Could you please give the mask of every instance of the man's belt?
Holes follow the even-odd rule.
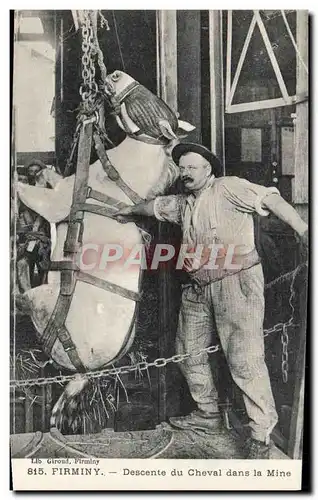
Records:
[[[235,269],[227,269],[224,265],[224,259],[218,259],[215,264],[219,267],[215,269],[208,269],[203,266],[197,270],[188,272],[189,281],[185,286],[190,286],[196,284],[200,286],[204,286],[210,283],[221,280],[228,276],[236,274],[242,271],[252,267],[261,262],[261,260],[258,254],[256,248],[247,254],[243,255],[234,255],[231,263],[236,265],[238,267]]]

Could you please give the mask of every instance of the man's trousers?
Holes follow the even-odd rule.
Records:
[[[266,442],[277,421],[277,415],[264,355],[263,321],[264,317],[264,281],[261,263],[250,268],[204,286],[199,290],[192,286],[185,287],[183,291],[176,342],[176,350],[178,354],[197,352],[212,343],[212,333],[216,330],[233,379],[242,392],[247,413],[250,420],[251,436],[255,439]],[[189,358],[179,365],[186,379],[192,396],[200,409],[210,412],[218,412],[218,395],[213,379],[208,356],[206,352],[198,357]]]

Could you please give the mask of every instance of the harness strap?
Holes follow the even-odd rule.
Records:
[[[113,206],[120,210],[127,207],[128,206],[124,203],[112,197],[88,187],[87,198],[88,199],[90,198],[99,201],[108,205]]]
[[[140,300],[140,294],[132,291],[103,279],[98,278],[82,271],[80,269],[74,262],[68,261],[53,261],[50,265],[49,271],[66,271],[75,272],[75,281],[81,281],[86,283],[91,284],[115,294],[118,294],[124,297],[137,302]]]
[[[69,332],[65,325],[62,325],[58,333],[58,337],[63,346],[64,349],[75,368],[80,372],[85,372],[86,370],[83,364],[82,363],[77,351],[76,347],[73,342],[72,340]]]
[[[51,263],[50,271],[61,271],[61,289],[55,307],[48,323],[43,333],[42,337],[43,349],[46,354],[50,356],[54,345],[57,339],[60,341],[71,362],[78,371],[84,372],[85,368],[81,361],[74,343],[68,330],[65,325],[65,321],[69,311],[73,296],[73,292],[76,282],[79,281],[87,283],[136,302],[140,301],[140,294],[110,282],[90,275],[80,271],[77,265],[70,261],[55,261]],[[63,293],[62,284],[64,274],[64,282],[67,277],[73,281],[72,293]]]
[[[102,164],[103,168],[107,175],[126,195],[134,204],[143,203],[145,200],[139,196],[136,192],[132,190],[122,178],[117,170],[111,163],[106,152],[102,142],[98,134],[94,132],[94,137],[95,147],[99,158]]]
[[[55,342],[59,339],[70,360],[79,372],[86,371],[77,352],[76,347],[65,325],[66,320],[72,300],[76,282],[81,281],[122,296],[128,299],[136,301],[140,301],[140,294],[126,289],[120,286],[90,275],[80,271],[77,265],[71,261],[56,261],[51,263],[50,271],[61,271],[60,292],[54,310],[43,333],[42,339],[44,352],[50,356]],[[88,167],[91,153],[93,129],[92,122],[85,123],[84,121],[81,128],[79,140],[77,165],[72,202],[68,223],[67,233],[64,245],[64,253],[71,256],[77,253],[82,241],[84,212],[86,211],[112,218],[118,209],[128,206],[123,203],[88,187],[89,169]],[[126,195],[134,203],[145,201],[127,185],[110,161],[98,134],[94,133],[95,147],[106,174]],[[88,197],[110,205],[110,207],[102,207],[98,205],[86,203]]]
[[[122,92],[118,94],[117,99],[118,102],[120,103],[135,89],[141,85],[137,82],[135,81],[131,83],[122,91]]]
[[[72,295],[64,295],[60,293],[58,297],[56,305],[48,323],[43,333],[42,339],[44,352],[50,357],[54,345],[57,339],[59,339],[70,360],[76,369],[81,372],[85,372],[85,368],[80,359],[75,346],[67,329],[65,326],[65,322],[72,300]]]
[[[136,292],[127,289],[121,286],[85,273],[81,271],[76,273],[77,280],[93,285],[115,294],[120,295],[125,298],[132,300],[136,302],[140,301],[140,294]]]
[[[75,206],[79,213],[80,212],[88,212],[103,216],[110,218],[114,218],[114,216],[117,212],[117,210],[113,208],[109,207],[104,207],[99,205],[86,203],[84,203]]]
[[[76,263],[75,263],[71,261],[52,261],[50,264],[49,271],[79,271],[79,268]]]
[[[135,134],[127,134],[135,140],[148,144],[157,145],[167,146],[169,141],[163,136],[162,137],[164,138],[160,139],[160,137],[156,138],[150,136],[142,133],[137,133]]]
[[[80,133],[78,152],[77,168],[73,192],[73,196],[66,239],[64,245],[64,252],[67,254],[72,254],[76,253],[78,244],[82,234],[82,222],[84,215],[75,210],[74,211],[74,206],[86,202],[87,187],[89,172],[88,166],[90,160],[92,140],[92,123],[87,123],[83,122]]]

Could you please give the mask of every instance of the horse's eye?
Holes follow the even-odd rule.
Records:
[[[118,81],[120,77],[120,73],[119,71],[115,71],[112,75],[111,77],[113,81]]]

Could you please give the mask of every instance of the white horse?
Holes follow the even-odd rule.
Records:
[[[82,364],[86,370],[97,370],[113,362],[127,352],[133,341],[134,335],[134,317],[136,305],[135,300],[81,281],[77,281],[65,323]],[[142,198],[146,199],[163,192],[178,176],[177,169],[168,153],[167,145],[177,142],[177,132],[166,119],[156,118],[160,121],[161,140],[152,137],[138,127],[138,138],[132,131],[119,146],[107,151],[108,158],[126,184]],[[106,245],[117,244],[128,250],[142,243],[141,232],[134,223],[120,224],[116,220],[93,213],[85,212],[83,228],[82,243],[79,254],[86,248],[92,248],[91,256],[96,260],[96,266],[93,261],[86,272],[90,275],[137,293],[140,291],[140,270],[137,266],[123,267],[122,263],[109,266],[100,266],[95,249],[105,249]],[[47,168],[43,174],[54,189],[50,189],[18,183],[17,187],[18,195],[23,203],[51,223],[52,243],[51,261],[65,261],[64,248],[68,226],[65,220],[70,214],[75,179],[75,175],[62,179]],[[29,309],[32,320],[40,340],[47,326],[57,302],[60,290],[60,271],[48,272],[48,283],[26,291],[23,297]],[[93,189],[127,204],[132,203],[119,186],[109,178],[99,160],[89,167],[88,186]],[[77,372],[58,337],[51,350],[51,357],[60,367]],[[127,74],[116,72],[108,77],[115,97],[134,82]],[[128,133],[127,126],[136,129],[136,123],[131,121],[126,108],[122,106],[122,113],[118,115],[118,122]],[[85,375],[73,383],[65,390],[70,394],[78,393],[85,384]],[[177,120],[179,126],[188,132],[195,127]],[[93,199],[87,199],[90,204],[104,205]],[[162,105],[166,106],[162,101],[152,95]],[[170,142],[163,144],[165,136]]]

